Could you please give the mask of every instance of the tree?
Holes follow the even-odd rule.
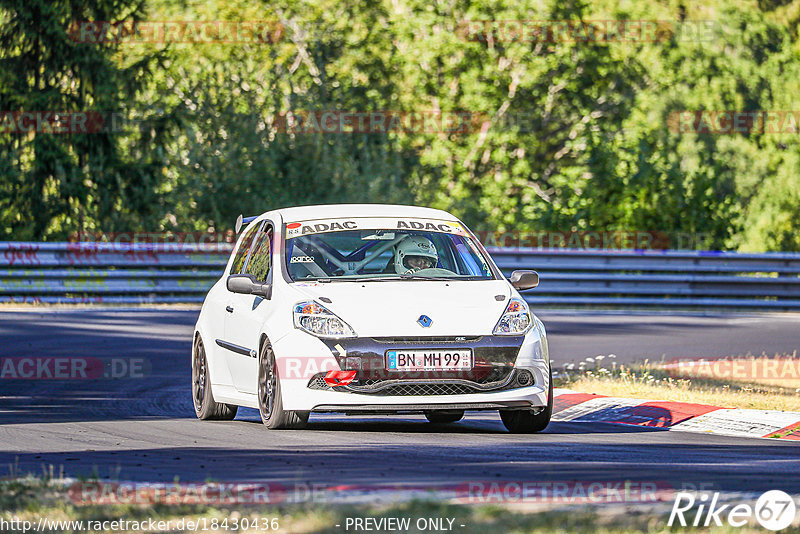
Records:
[[[74,232],[89,229],[117,231],[148,224],[159,210],[155,193],[163,164],[155,149],[166,130],[157,126],[143,133],[114,131],[108,120],[125,117],[155,64],[156,57],[145,57],[125,67],[115,64],[114,57],[119,43],[112,39],[77,38],[69,31],[84,21],[108,21],[137,20],[142,14],[141,2],[134,0],[3,0],[0,7],[3,23],[0,29],[0,109],[23,112],[78,113],[87,112],[89,129],[71,128],[67,134],[46,133],[46,126],[25,134],[7,124],[0,136],[2,191],[0,198],[0,232],[7,239],[64,239]],[[131,153],[137,145],[142,150],[137,154]]]
[[[187,19],[199,16],[205,19],[238,21],[259,20],[274,21],[285,27],[280,39],[269,43],[228,43],[218,46],[185,44],[172,47],[172,66],[157,76],[155,95],[177,96],[175,110],[185,121],[167,150],[173,163],[168,170],[169,211],[178,229],[228,229],[239,213],[253,214],[284,206],[321,203],[362,202],[412,202],[405,178],[416,160],[414,154],[402,151],[396,140],[384,134],[343,134],[301,133],[276,127],[276,121],[288,113],[380,109],[389,107],[394,84],[385,55],[392,47],[391,40],[372,24],[384,16],[379,2],[344,5],[336,1],[271,3],[268,7],[245,2],[227,2],[224,7],[207,3],[201,13],[167,9],[153,14],[154,19]]]

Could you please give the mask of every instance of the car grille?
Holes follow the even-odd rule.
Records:
[[[472,343],[480,340],[482,336],[418,336],[414,337],[380,337],[372,338],[375,342],[383,344],[389,344],[400,345],[412,343],[415,344],[421,344],[434,343],[438,344],[447,343]]]
[[[325,383],[324,378],[324,374],[318,374],[312,378],[309,382],[307,386],[309,389],[322,390],[332,390],[332,388]]]
[[[308,387],[312,389],[338,391],[362,395],[381,396],[415,396],[472,394],[531,385],[533,379],[517,382],[517,378],[528,371],[515,371],[513,367],[525,336],[416,336],[356,338],[324,341],[335,357],[342,370],[356,371],[356,375],[351,383],[345,386],[327,386],[323,372],[309,380]],[[398,371],[385,369],[386,353],[390,349],[429,350],[433,348],[458,348],[471,350],[474,358],[473,368],[463,370],[417,371]]]
[[[489,366],[462,372],[457,371],[443,372],[434,372],[430,373],[409,371],[405,372],[390,372],[381,370],[375,375],[364,377],[353,382],[357,385],[364,387],[378,386],[388,380],[410,380],[434,382],[438,380],[460,380],[482,385],[504,382],[514,370],[511,366]]]
[[[435,381],[413,380],[404,381],[400,380],[365,380],[346,386],[340,386],[332,387],[325,383],[324,374],[320,373],[310,380],[307,387],[311,389],[337,391],[364,395],[381,396],[419,396],[442,395],[460,395],[493,392],[520,387],[515,376],[510,376],[511,372],[506,371],[504,379],[489,383],[480,384],[463,380],[439,380]]]
[[[368,394],[379,396],[417,396],[440,395],[454,395],[469,394],[485,392],[486,390],[476,388],[465,384],[457,383],[410,383],[406,384],[399,384],[390,386],[371,393],[367,391],[352,391],[353,393]]]

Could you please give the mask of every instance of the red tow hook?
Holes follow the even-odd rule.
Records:
[[[328,371],[324,378],[325,383],[330,386],[344,386],[350,384],[356,376],[357,372],[355,369],[350,371]]]

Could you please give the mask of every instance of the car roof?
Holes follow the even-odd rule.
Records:
[[[429,218],[458,221],[456,217],[445,211],[426,207],[388,204],[330,204],[326,205],[301,206],[278,209],[267,213],[280,215],[284,221],[299,221],[330,218],[373,217],[410,217]]]

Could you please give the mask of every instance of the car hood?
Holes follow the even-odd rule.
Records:
[[[485,281],[401,281],[367,282],[296,283],[291,286],[306,298],[316,300],[345,321],[353,328],[358,336],[380,337],[490,335],[503,312],[511,295],[510,285],[504,280],[489,280]],[[417,322],[422,314],[432,319],[429,327],[423,327]],[[319,297],[325,297],[332,302],[321,301]]]

